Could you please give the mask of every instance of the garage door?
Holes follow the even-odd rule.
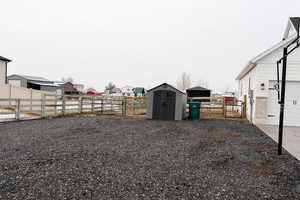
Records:
[[[286,91],[285,110],[285,114],[284,125],[289,126],[300,126],[300,82],[294,82],[288,81],[286,85]],[[278,93],[274,90],[269,90],[268,103],[268,122],[269,124],[278,125],[279,123],[279,117],[280,107],[278,103],[277,94]],[[270,86],[274,85],[276,81],[270,81]]]

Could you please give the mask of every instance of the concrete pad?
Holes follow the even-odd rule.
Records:
[[[299,160],[300,160],[300,127],[286,127],[288,126],[284,127],[283,138],[283,147],[295,157]],[[275,141],[278,143],[278,126],[274,125],[257,125],[257,127],[258,127],[263,131],[270,137]]]

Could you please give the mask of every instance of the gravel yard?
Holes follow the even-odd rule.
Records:
[[[115,116],[75,116],[61,118],[16,122],[0,124],[0,199],[6,200],[11,199],[40,199],[44,200],[61,199],[83,200],[88,199],[162,199],[179,200],[200,199],[207,200],[216,199],[225,200],[250,199],[248,200],[272,199],[293,200],[300,199],[300,165],[298,161],[285,151],[283,156],[277,157],[276,152],[277,144],[257,128],[243,121],[208,120],[172,122],[147,120],[140,118],[127,118]]]

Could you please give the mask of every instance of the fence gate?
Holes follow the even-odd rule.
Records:
[[[245,109],[245,103],[241,101],[235,100],[230,101],[228,98],[222,97],[205,97],[201,98],[188,98],[189,102],[194,101],[196,101],[201,102],[200,110],[200,119],[217,119],[236,118],[244,118],[245,114],[244,115]],[[201,101],[202,100],[207,100],[202,102]],[[208,99],[209,100],[211,101],[207,102]]]
[[[226,102],[225,100],[224,105],[224,117],[227,118],[243,118],[244,105],[246,105],[241,101]]]

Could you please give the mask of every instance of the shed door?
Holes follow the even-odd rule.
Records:
[[[176,93],[172,91],[164,90],[159,90],[154,92],[153,111],[153,119],[170,120],[175,120],[175,116],[176,98]]]

